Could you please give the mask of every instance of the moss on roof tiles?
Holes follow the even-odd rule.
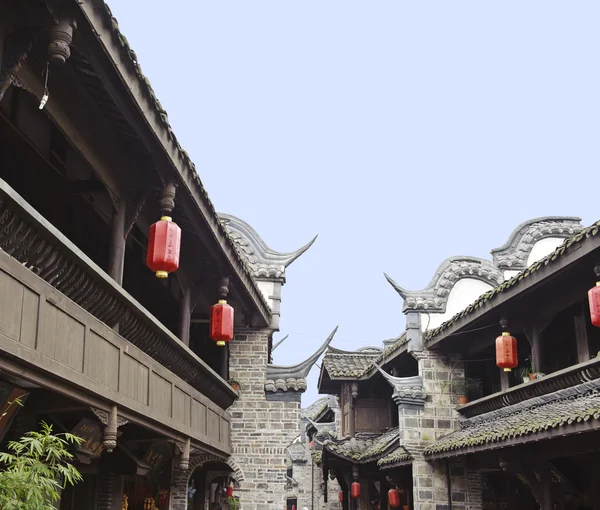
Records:
[[[499,443],[503,441],[540,432],[551,429],[590,420],[596,420],[600,418],[600,381],[585,383],[579,386],[558,391],[552,394],[534,398],[524,402],[466,420],[463,425],[463,430],[452,433],[425,449],[424,454],[430,455],[484,445],[491,443]]]
[[[358,434],[354,437],[341,440],[332,439],[324,443],[324,448],[337,455],[353,461],[362,463],[373,461],[387,453],[389,449],[395,446],[399,446],[399,432],[398,428],[394,428],[382,434]]]
[[[536,262],[513,277],[491,290],[482,295],[470,305],[436,328],[427,332],[425,336],[427,340],[434,338],[461,318],[466,316],[483,306],[499,294],[519,284],[520,282],[544,267],[553,263],[566,253],[571,246],[584,242],[588,238],[596,236],[600,228],[600,221],[597,222],[579,232],[579,233],[565,240],[561,246],[560,246],[547,256]]]
[[[329,407],[329,395],[318,399],[309,406],[301,410],[301,418],[309,418],[310,420],[314,420]]]
[[[341,377],[356,378],[362,377],[372,370],[375,370],[375,364],[380,364],[386,362],[388,358],[407,343],[406,335],[404,332],[395,343],[378,352],[342,351],[335,349],[328,350],[323,360],[323,365],[331,378]]]
[[[377,463],[379,467],[385,468],[390,467],[413,460],[413,458],[407,450],[402,446],[398,446],[398,448],[389,454],[379,459]]]

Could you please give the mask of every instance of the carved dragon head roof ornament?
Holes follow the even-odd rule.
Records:
[[[494,263],[498,268],[505,270],[526,270],[529,256],[536,242],[549,237],[566,239],[580,232],[583,228],[580,217],[549,216],[534,219],[521,223],[511,234],[505,244],[498,248],[491,250]]]
[[[288,266],[309,249],[316,240],[317,236],[304,246],[294,252],[282,253],[271,249],[251,226],[242,220],[232,215],[219,213],[220,220],[233,242],[237,250],[257,279],[285,279],[285,270]]]
[[[308,358],[297,365],[287,366],[268,364],[266,370],[266,376],[265,391],[274,393],[279,390],[284,391],[293,391],[302,392],[306,390],[306,379],[312,367],[327,348],[333,339],[338,329],[337,325],[319,349]]]
[[[396,283],[391,277],[384,273],[387,280],[404,300],[403,312],[414,311],[441,313],[445,312],[450,293],[455,284],[462,278],[468,278],[477,279],[495,287],[503,282],[504,278],[503,273],[489,261],[475,257],[456,256],[446,259],[438,268],[429,284],[423,290],[413,291],[405,289]]]

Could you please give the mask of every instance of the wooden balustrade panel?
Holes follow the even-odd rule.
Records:
[[[122,409],[144,416],[194,440],[226,453],[230,453],[230,441],[229,437],[230,415],[201,393],[69,299],[6,253],[0,251],[0,356],[9,356],[35,370],[67,382],[107,402],[114,402]]]

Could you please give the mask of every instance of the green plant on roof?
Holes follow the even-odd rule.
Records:
[[[233,497],[227,497],[226,502],[228,509],[229,510],[239,510],[240,505],[239,498],[235,496],[231,496]]]

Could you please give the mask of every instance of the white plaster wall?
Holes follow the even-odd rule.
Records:
[[[551,253],[563,243],[565,239],[561,238],[550,237],[541,240],[535,243],[529,256],[527,262],[528,267],[534,263],[540,260]]]
[[[521,271],[515,270],[508,270],[504,271],[504,279],[507,280],[520,273],[519,272]]]
[[[461,311],[476,300],[480,296],[494,287],[482,281],[472,278],[463,278],[456,283],[450,292],[445,313],[430,313],[429,316],[425,313],[421,314],[421,326],[423,330],[435,328]]]
[[[265,281],[259,280],[256,282],[259,289],[267,301],[272,310],[273,308],[273,301],[270,297],[274,295],[274,288],[275,282],[271,281]]]

